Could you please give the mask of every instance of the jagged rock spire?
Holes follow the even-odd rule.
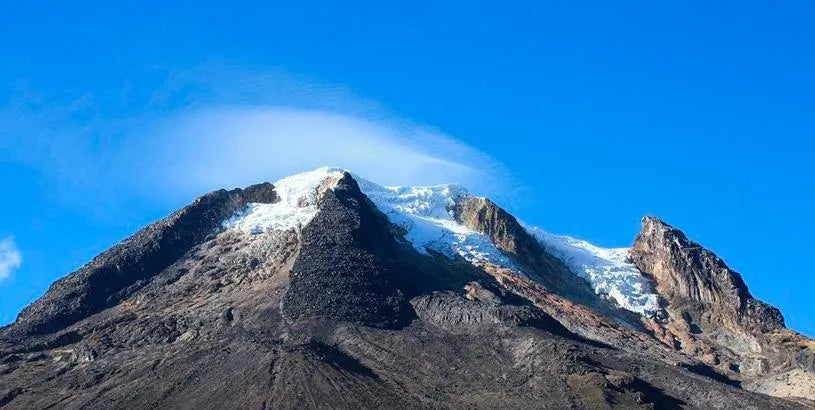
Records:
[[[741,328],[749,333],[765,331],[784,327],[783,317],[777,309],[754,298],[750,293],[740,274],[728,267],[723,260],[709,250],[690,240],[679,230],[655,217],[643,217],[641,230],[634,243],[631,252],[632,259],[640,270],[654,278],[659,293],[673,306],[685,306],[682,313],[700,326],[726,324]]]

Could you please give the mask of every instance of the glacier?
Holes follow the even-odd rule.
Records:
[[[273,185],[279,201],[270,204],[250,203],[247,208],[223,222],[223,227],[227,229],[233,229],[253,234],[258,234],[271,231],[299,230],[312,220],[318,211],[317,204],[320,185],[335,183],[342,177],[344,170],[337,168],[324,167],[315,170],[294,175],[276,181]]]
[[[470,262],[484,262],[507,268],[518,269],[511,259],[498,249],[486,235],[472,230],[457,222],[453,215],[453,208],[458,198],[463,195],[469,195],[464,188],[456,184],[449,184],[430,186],[381,186],[356,176],[362,191],[392,223],[404,229],[406,238],[420,253],[427,254],[427,249],[432,249],[450,257],[458,255]]]
[[[405,238],[419,253],[426,254],[432,250],[451,258],[460,257],[472,263],[487,263],[521,272],[521,268],[509,257],[497,248],[486,235],[470,229],[455,221],[453,209],[458,199],[470,193],[460,185],[450,184],[427,186],[382,186],[352,173],[362,191],[393,224],[402,228]],[[539,228],[525,225],[526,230],[550,253],[559,259],[575,274],[589,283],[596,294],[610,298],[623,308],[652,318],[661,312],[658,295],[654,292],[652,283],[628,259],[628,248],[603,248],[578,239],[549,233]],[[317,202],[321,190],[332,188],[346,171],[342,168],[324,167],[281,179],[273,184],[280,200],[271,204],[251,203],[245,209],[223,222],[224,229],[236,229],[252,235],[279,230],[300,230],[318,213]]]
[[[574,273],[588,282],[596,294],[610,297],[622,308],[650,317],[658,316],[662,311],[659,302],[659,295],[654,291],[652,281],[641,273],[629,258],[630,248],[602,248],[585,241],[562,235],[555,235],[533,226],[526,226],[527,231],[551,254],[561,260]]]

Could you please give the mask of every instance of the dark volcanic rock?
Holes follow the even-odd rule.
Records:
[[[312,222],[303,229],[300,254],[292,269],[291,282],[282,305],[283,312],[288,318],[324,317],[379,327],[401,327],[413,318],[412,310],[403,293],[396,285],[399,276],[404,275],[392,262],[396,256],[396,243],[384,218],[373,208],[352,177],[347,173],[337,183],[333,190],[326,190],[318,202],[319,212]]]
[[[469,300],[461,296],[448,292],[438,292],[429,295],[425,295],[415,298],[411,302],[419,318],[428,323],[454,333],[463,332],[476,332],[480,329],[489,331],[493,331],[502,326],[511,327],[533,327],[555,334],[572,336],[565,327],[541,310],[529,304],[520,306],[498,302],[489,302]]]
[[[192,204],[141,230],[126,240],[101,254],[77,271],[55,282],[44,296],[23,310],[16,321],[3,332],[8,335],[40,334],[54,332],[92,314],[114,305],[143,286],[153,276],[177,260],[194,246],[216,231],[224,219],[246,206],[250,202],[273,203],[277,198],[272,185],[265,183],[231,191],[219,190],[200,197]]]

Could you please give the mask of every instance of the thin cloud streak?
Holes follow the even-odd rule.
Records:
[[[17,270],[22,264],[22,256],[17,247],[13,237],[6,237],[4,238],[0,238],[0,283],[1,283],[10,278],[16,269]]]

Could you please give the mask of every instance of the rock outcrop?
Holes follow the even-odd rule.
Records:
[[[467,227],[488,236],[499,249],[519,260],[543,277],[554,281],[560,281],[571,273],[561,261],[545,252],[540,245],[520,224],[515,217],[488,199],[480,197],[465,195],[458,199],[453,210],[456,220]],[[561,286],[566,287],[565,283]]]
[[[393,263],[397,256],[396,242],[390,232],[386,221],[367,200],[352,177],[347,173],[330,189],[325,189],[318,202],[319,212],[313,221],[303,228],[300,253],[292,268],[290,284],[280,308],[289,320],[319,316],[377,327],[400,327],[410,322],[413,314],[402,290],[396,286],[402,277],[411,273],[400,271],[399,266]]]
[[[607,315],[634,325],[639,323],[639,317],[617,307],[607,300],[598,297],[585,280],[578,277],[560,260],[554,256],[531,235],[517,220],[514,216],[487,198],[464,195],[457,199],[453,212],[455,219],[463,225],[475,231],[487,235],[497,248],[509,255],[525,269],[525,273],[532,277],[545,286],[547,290],[571,301],[588,306]]]
[[[772,331],[784,327],[784,320],[779,310],[753,297],[739,274],[731,269],[715,254],[687,238],[682,232],[654,217],[645,217],[642,223],[642,228],[631,250],[631,257],[638,268],[654,278],[659,293],[673,306],[680,307],[682,316],[691,326],[698,327],[703,331],[724,326],[732,330],[749,334]]]
[[[645,217],[642,222],[642,228],[631,250],[631,258],[640,270],[653,278],[658,292],[664,298],[669,319],[662,325],[679,350],[700,358],[704,362],[735,378],[743,380],[746,386],[755,390],[778,395],[813,398],[811,384],[815,379],[815,344],[810,340],[785,328],[784,320],[779,310],[753,297],[739,273],[728,267],[725,262],[711,251],[688,239],[681,231],[654,217]]]

